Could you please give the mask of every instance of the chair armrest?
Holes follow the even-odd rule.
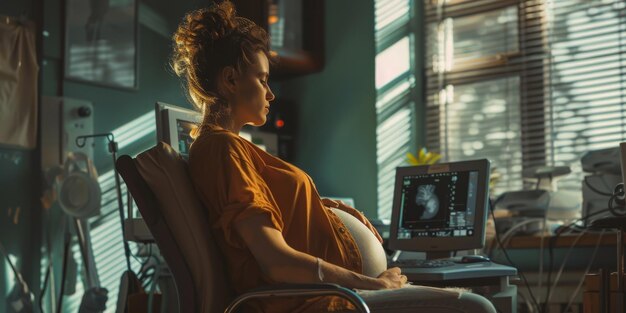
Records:
[[[317,284],[279,284],[266,286],[254,289],[239,296],[234,300],[231,303],[225,311],[225,313],[233,313],[244,302],[251,299],[275,297],[302,296],[312,297],[319,296],[339,296],[351,302],[356,308],[358,312],[366,313],[370,312],[369,308],[362,298],[356,293],[348,288],[342,287],[336,284],[323,283]]]

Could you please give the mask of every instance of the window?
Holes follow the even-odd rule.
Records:
[[[416,92],[415,41],[415,23],[414,4],[413,0],[376,0],[375,5],[375,11],[376,65],[375,82],[377,93],[376,109],[377,121],[376,137],[377,141],[378,192],[378,216],[381,220],[390,218],[396,167],[404,165],[407,152],[414,151],[416,138],[416,105],[414,100]]]
[[[586,151],[618,146],[625,138],[624,123],[626,119],[626,29],[625,2],[618,0],[477,0],[425,0],[424,16],[426,54],[424,74],[426,78],[426,138],[429,149],[443,153],[445,159],[451,161],[487,157],[502,177],[494,189],[495,194],[523,188],[522,173],[524,169],[546,165],[568,165],[574,173],[559,181],[559,188],[580,190],[582,175],[580,159]]]

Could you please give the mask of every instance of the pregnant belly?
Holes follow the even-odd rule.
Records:
[[[382,245],[370,230],[361,222],[353,216],[339,209],[332,208],[331,210],[340,218],[353,237],[359,249],[362,259],[363,274],[372,277],[378,277],[381,273],[387,269],[387,260],[385,252]]]

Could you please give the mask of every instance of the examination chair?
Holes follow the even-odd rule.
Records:
[[[237,308],[247,300],[271,297],[299,297],[338,296],[349,300],[356,308],[357,312],[371,312],[363,300],[353,291],[335,284],[286,284],[272,285],[236,295],[229,283],[227,268],[222,255],[212,237],[206,216],[208,210],[204,209],[195,192],[188,174],[186,161],[166,143],[161,142],[154,147],[140,154],[135,158],[125,155],[120,156],[116,162],[116,169],[122,177],[153,237],[171,271],[177,290],[179,311],[184,313],[199,312],[205,313],[222,312],[236,312]]]

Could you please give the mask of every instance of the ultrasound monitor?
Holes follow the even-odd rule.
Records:
[[[157,136],[157,141],[162,141],[168,144],[184,158],[188,159],[189,147],[193,141],[190,132],[197,127],[201,121],[201,114],[193,110],[188,109],[161,102],[156,102],[155,109]]]
[[[485,229],[488,206],[489,161],[485,159],[441,164],[401,167],[397,168],[390,231],[389,248],[394,250],[426,252],[426,259],[433,259],[449,257],[453,251],[483,248],[485,240]]]

